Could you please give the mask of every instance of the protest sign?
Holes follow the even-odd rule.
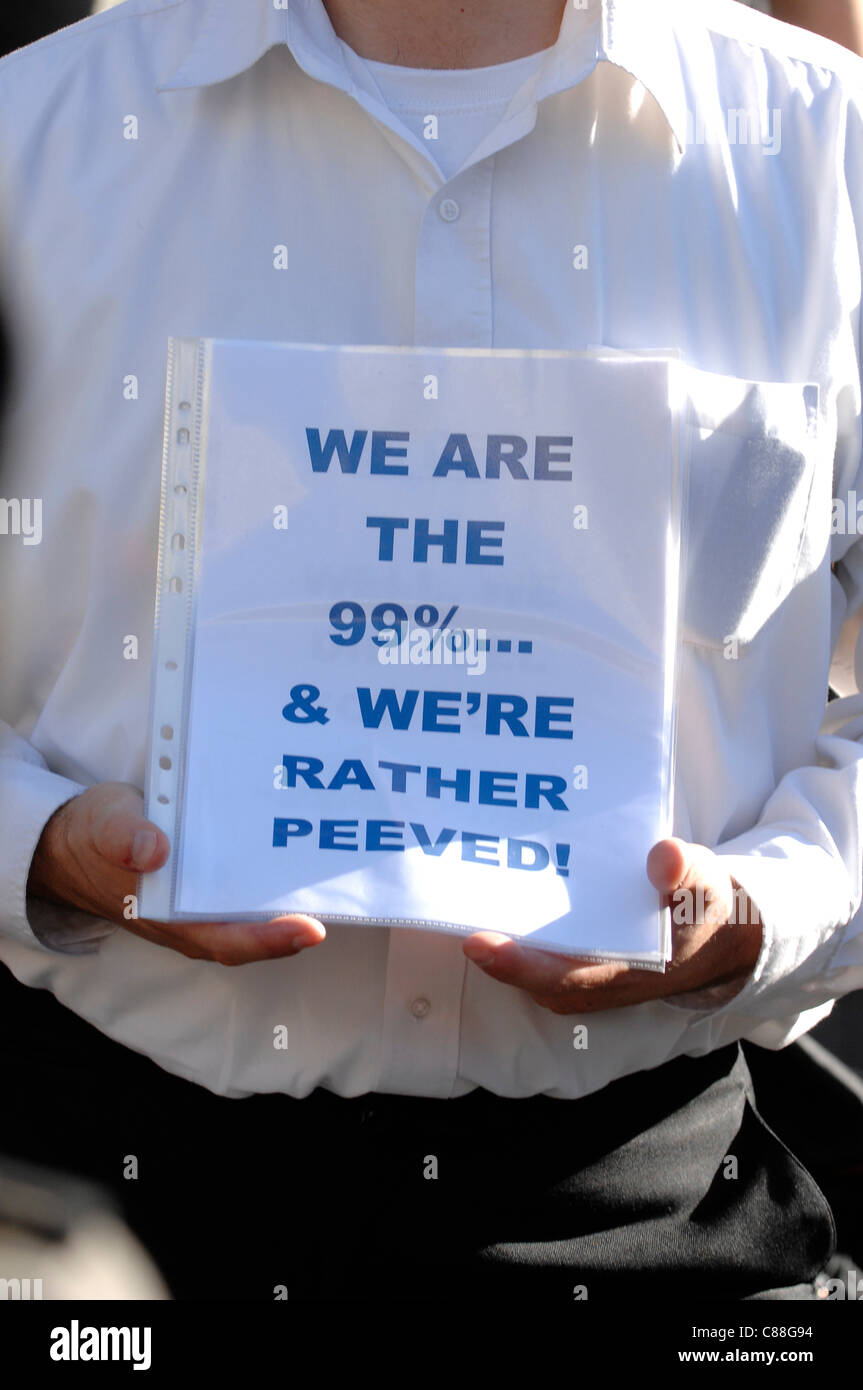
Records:
[[[669,354],[337,347],[216,340],[174,340],[169,370],[147,812],[173,841],[171,861],[141,882],[141,915],[157,918],[241,919],[304,911],[329,920],[464,932],[491,927],[551,949],[661,964],[666,955],[666,922],[644,870],[647,851],[670,830],[680,497],[673,359]]]

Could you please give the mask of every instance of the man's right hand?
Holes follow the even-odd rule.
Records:
[[[157,871],[167,860],[171,848],[166,835],[143,815],[144,803],[140,791],[129,783],[97,783],[59,808],[46,824],[32,859],[27,893],[55,903],[69,905],[116,924],[152,942],[190,957],[230,965],[288,956],[325,939],[325,929],[317,919],[303,915],[279,917],[259,922],[163,922],[123,916],[128,899],[136,894],[138,874]]]

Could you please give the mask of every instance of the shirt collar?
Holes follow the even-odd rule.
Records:
[[[625,69],[648,90],[660,106],[681,150],[686,147],[687,101],[675,31],[686,22],[687,0],[585,0],[583,8],[573,0],[567,2],[559,36],[526,94],[535,102],[575,84],[601,59]],[[195,4],[201,14],[190,46],[180,62],[157,87],[161,91],[201,87],[225,81],[253,66],[273,45],[286,44],[303,70],[313,77],[357,94],[356,84],[321,0],[184,0]]]

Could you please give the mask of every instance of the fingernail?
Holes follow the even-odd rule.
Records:
[[[143,868],[152,859],[157,847],[157,836],[153,830],[141,830],[135,834],[132,846],[132,856],[134,864],[139,868]]]
[[[306,931],[300,933],[290,941],[291,947],[295,950],[300,950],[315,944],[321,939],[317,934]]]
[[[464,949],[465,953],[472,962],[480,966],[485,966],[491,963],[494,958],[494,954],[484,945],[475,945],[467,944]]]

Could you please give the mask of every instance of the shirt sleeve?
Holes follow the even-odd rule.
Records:
[[[752,899],[760,915],[763,940],[758,962],[744,986],[725,985],[668,999],[671,1005],[697,1013],[751,1018],[755,1023],[799,1015],[863,986],[863,731],[863,693],[829,703],[816,748],[819,765],[795,769],[781,780],[753,829],[714,848],[726,869]],[[863,604],[863,574],[854,598],[855,613]],[[863,637],[858,637],[858,664],[863,675]]]
[[[726,869],[757,905],[762,925],[762,949],[754,970],[742,989],[720,1005],[720,1011],[761,1019],[779,1018],[808,1010],[863,986],[863,854],[863,696],[857,695],[831,704],[815,748],[820,764],[795,770],[781,780],[754,829],[715,848]]]
[[[761,918],[763,937],[759,960],[742,989],[736,984],[674,997],[673,1006],[708,1015],[731,1031],[735,1020],[749,1019],[765,1046],[784,1045],[770,1037],[790,1041],[789,1030],[763,1028],[768,1021],[788,1020],[814,1010],[808,1028],[827,1011],[819,1006],[863,986],[863,627],[863,537],[849,505],[846,533],[831,536],[831,650],[839,698],[828,703],[815,744],[815,765],[796,768],[783,777],[767,801],[757,824],[745,833],[713,847],[729,873],[753,900]],[[855,379],[837,384],[837,440],[833,480],[834,496],[863,498],[863,336],[863,317],[858,303],[852,328],[857,349]],[[860,279],[863,274],[863,102],[857,97],[848,101],[845,156],[848,205],[855,213],[856,245],[843,269]],[[800,650],[800,661],[824,659]]]
[[[118,929],[112,924],[70,907],[56,906],[27,895],[27,883],[31,862],[44,826],[56,810],[72,798],[85,790],[84,786],[50,771],[42,757],[32,745],[14,733],[7,724],[0,722],[0,926],[0,934],[29,946],[69,954],[85,954],[97,950],[100,941]]]
[[[51,904],[27,895],[27,883],[32,859],[44,826],[58,808],[86,789],[83,785],[51,771],[36,748],[0,718],[0,935],[30,947],[70,954],[85,954],[96,950],[100,941],[118,929],[112,924],[75,909]],[[10,360],[16,356],[16,316],[9,312],[16,275],[10,248],[6,211],[20,201],[10,188],[8,162],[0,159],[0,283],[2,303],[0,330],[0,415],[6,411]],[[5,155],[4,140],[14,123],[5,110],[5,101],[1,103],[0,154]]]

